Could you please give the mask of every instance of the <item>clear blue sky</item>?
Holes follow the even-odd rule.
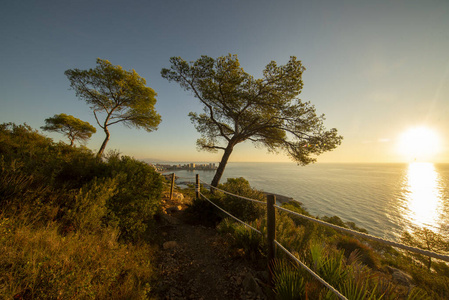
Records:
[[[158,94],[156,108],[163,118],[158,130],[150,133],[117,125],[111,126],[111,139],[107,147],[138,158],[155,158],[168,161],[219,161],[220,155],[196,151],[195,141],[199,136],[187,116],[190,111],[200,111],[201,107],[196,99],[174,83],[170,83],[160,76],[161,69],[169,66],[170,56],[179,56],[191,62],[203,55],[215,57],[236,53],[244,70],[259,78],[263,69],[272,59],[283,65],[293,55],[302,61],[307,70],[303,74],[304,88],[300,98],[314,104],[318,112],[327,115],[326,126],[337,128],[344,137],[343,144],[333,152],[320,156],[319,162],[393,162],[405,159],[395,151],[399,135],[410,127],[422,125],[432,128],[441,138],[441,149],[432,159],[439,162],[449,162],[449,1],[241,1],[142,1],[84,1],[32,1],[2,1],[0,12],[0,122],[26,123],[37,129],[44,124],[44,119],[59,113],[71,114],[96,126],[95,120],[87,104],[77,98],[64,74],[65,70],[72,68],[86,69],[94,67],[97,56],[128,69],[135,69]],[[235,147],[231,161],[289,161],[286,156],[269,154],[263,149],[256,149],[249,143]],[[105,135],[97,125],[98,131],[86,145],[93,150],[98,149]],[[57,134],[46,134],[56,140],[65,139]]]

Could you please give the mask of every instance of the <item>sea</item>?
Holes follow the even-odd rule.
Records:
[[[294,163],[235,163],[227,164],[221,183],[226,182],[226,178],[235,178],[242,177],[248,180],[252,187],[266,192],[278,194],[290,197],[302,203],[309,213],[315,216],[339,216],[344,222],[351,221],[359,227],[365,228],[370,234],[380,237],[398,241],[404,231],[411,231],[415,228],[428,228],[447,237],[449,233],[449,164],[419,163],[399,164],[318,163],[305,166],[299,166]],[[176,170],[177,183],[194,182],[195,175],[199,174],[201,180],[210,183],[216,171],[202,171]]]

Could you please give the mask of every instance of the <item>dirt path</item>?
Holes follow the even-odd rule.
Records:
[[[222,299],[265,299],[261,286],[261,282],[258,278],[266,278],[266,272],[257,269],[255,262],[251,262],[238,255],[238,251],[231,250],[225,236],[218,234],[215,229],[202,226],[189,225],[183,221],[183,210],[186,206],[179,202],[166,201],[167,214],[163,215],[160,231],[163,237],[161,250],[159,256],[158,268],[160,275],[157,288],[160,299],[201,299],[205,300]]]

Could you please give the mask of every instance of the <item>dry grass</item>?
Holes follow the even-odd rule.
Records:
[[[141,299],[146,298],[150,291],[150,282],[153,273],[151,264],[152,250],[148,245],[122,245],[117,242],[118,231],[114,229],[106,229],[94,235],[71,233],[65,236],[59,234],[57,224],[48,223],[46,227],[34,228],[19,218],[6,218],[0,215],[0,298],[5,299],[116,299]]]

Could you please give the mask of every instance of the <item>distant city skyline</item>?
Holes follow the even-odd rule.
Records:
[[[178,56],[191,62],[203,55],[214,57],[236,53],[244,70],[256,78],[261,78],[263,68],[272,60],[284,65],[291,56],[296,56],[304,65],[302,100],[314,104],[318,114],[326,114],[325,128],[336,128],[344,138],[341,147],[318,157],[318,162],[392,162],[426,161],[449,163],[449,1],[443,1],[306,1],[182,1],[91,1],[83,0],[66,2],[24,0],[3,2],[0,12],[0,35],[2,39],[0,50],[0,122],[26,123],[39,131],[46,118],[61,113],[72,115],[95,126],[97,131],[86,146],[94,151],[99,149],[104,137],[88,105],[77,98],[64,74],[67,69],[93,69],[97,58],[105,59],[128,70],[133,68],[157,94],[156,110],[163,118],[158,130],[151,133],[117,124],[110,127],[111,138],[105,152],[112,150],[140,159],[156,159],[162,162],[219,162],[222,153],[197,152],[196,139],[200,137],[191,123],[187,113],[203,111],[199,101],[176,85],[161,78],[160,69],[169,67],[169,57]],[[286,155],[269,153],[248,142],[234,148],[229,162],[292,162]],[[412,138],[404,148],[419,148],[420,152],[403,149],[403,134],[416,127],[426,127],[437,137],[438,143],[429,142],[428,135]],[[44,132],[52,139],[67,142],[61,134]],[[424,147],[435,147],[431,152]]]

